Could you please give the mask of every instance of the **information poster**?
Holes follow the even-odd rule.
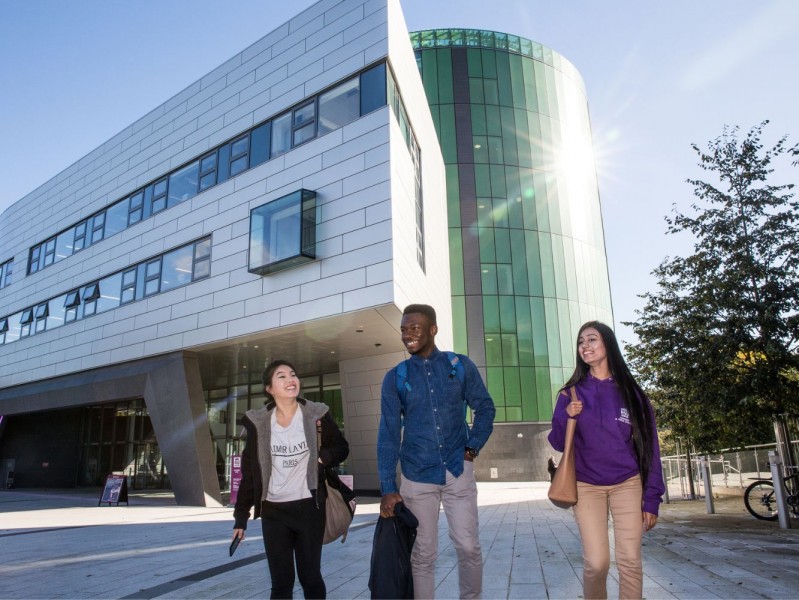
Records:
[[[232,505],[236,503],[239,488],[242,477],[241,466],[241,455],[231,455],[231,485],[230,504]]]
[[[128,494],[127,477],[120,474],[110,474],[107,478],[98,506],[104,503],[119,505],[120,502],[124,502],[129,505]]]

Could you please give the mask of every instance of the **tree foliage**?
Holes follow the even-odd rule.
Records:
[[[738,128],[725,127],[721,136],[709,142],[706,151],[693,144],[701,168],[713,176],[714,182],[690,179],[696,200],[687,214],[674,207],[672,216],[666,218],[669,234],[690,234],[695,241],[691,256],[667,257],[653,272],[657,279],[656,290],[642,295],[646,304],[630,325],[640,341],[627,349],[632,365],[658,407],[658,423],[704,450],[761,442],[769,437],[771,416],[799,409],[799,355],[799,204],[793,198],[793,184],[771,184],[775,165],[799,155],[799,145],[789,146],[786,135],[769,149],[760,140],[767,121],[753,128],[742,137]]]

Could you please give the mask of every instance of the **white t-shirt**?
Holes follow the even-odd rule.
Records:
[[[275,502],[287,502],[312,497],[307,482],[307,473],[309,457],[309,449],[305,435],[301,411],[298,407],[288,427],[281,427],[277,422],[275,410],[271,417],[271,446],[272,466],[267,495],[267,500]]]

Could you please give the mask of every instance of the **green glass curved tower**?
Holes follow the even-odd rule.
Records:
[[[544,433],[549,427],[555,395],[574,368],[576,332],[582,323],[595,318],[612,325],[613,319],[601,212],[587,101],[583,82],[574,65],[553,50],[516,35],[472,29],[435,29],[410,34],[446,165],[453,320],[456,351],[468,354],[483,369],[498,411],[495,433],[480,462],[481,477],[509,480],[546,479],[546,456],[550,451]]]

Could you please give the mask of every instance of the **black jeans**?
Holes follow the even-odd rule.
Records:
[[[306,599],[325,599],[326,589],[321,573],[321,559],[325,521],[325,504],[321,502],[318,509],[314,498],[279,503],[263,501],[261,515],[264,544],[272,583],[271,599],[291,599],[295,581],[295,558],[297,574]]]

